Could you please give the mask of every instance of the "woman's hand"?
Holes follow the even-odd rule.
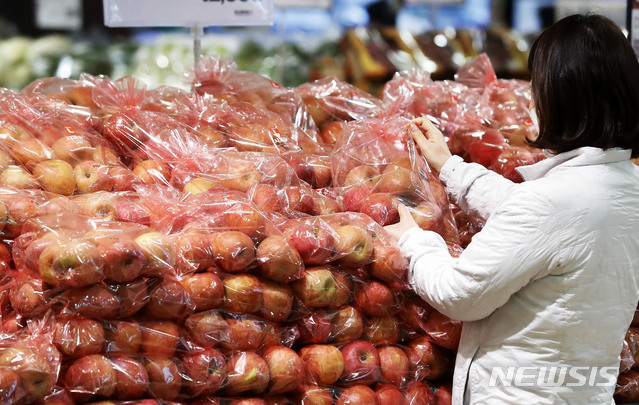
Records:
[[[384,226],[384,228],[388,233],[395,241],[399,241],[400,237],[408,230],[418,226],[408,208],[404,205],[400,204],[398,208],[400,218],[400,222],[390,225]]]
[[[422,154],[425,158],[431,169],[439,173],[444,164],[452,155],[445,140],[443,135],[428,118],[423,116],[412,120],[418,127],[420,131],[413,131],[411,134]]]

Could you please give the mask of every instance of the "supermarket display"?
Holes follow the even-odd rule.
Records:
[[[523,141],[534,129],[527,116],[531,88],[519,79],[498,79],[489,57],[483,53],[462,67],[454,80],[433,80],[428,73],[414,68],[394,75],[378,98],[333,76],[289,88],[223,59],[207,58],[186,73],[191,90],[162,86],[151,88],[130,75],[117,80],[85,74],[77,80],[49,77],[36,80],[18,92],[3,88],[0,103],[0,264],[0,403],[208,404],[450,404],[452,369],[462,325],[438,312],[412,292],[407,284],[407,260],[381,226],[397,221],[397,204],[407,205],[420,227],[440,233],[454,256],[460,253],[483,223],[450,203],[442,185],[411,142],[412,117],[427,115],[443,130],[454,152],[520,182],[513,167],[545,158]],[[638,398],[639,375],[634,368],[639,351],[639,332],[630,328],[622,361],[618,400]]]

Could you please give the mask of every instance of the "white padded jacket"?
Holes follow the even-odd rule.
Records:
[[[464,320],[453,380],[453,404],[612,404],[623,339],[639,299],[639,168],[631,163],[629,150],[583,147],[518,169],[526,181],[516,184],[476,164],[470,164],[453,155],[439,173],[451,199],[463,209],[477,214],[486,219],[486,224],[456,260],[451,257],[442,238],[436,233],[413,228],[404,233],[398,242],[410,261],[410,282],[415,291],[435,308],[454,319]]]

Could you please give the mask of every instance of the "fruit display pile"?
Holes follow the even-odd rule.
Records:
[[[397,203],[407,205],[420,227],[440,233],[454,256],[459,254],[483,224],[448,201],[444,188],[410,141],[411,118],[428,114],[445,133],[453,152],[521,182],[512,168],[544,159],[541,153],[526,146],[523,139],[534,130],[528,119],[530,90],[526,82],[497,79],[485,54],[466,64],[453,81],[433,81],[426,73],[414,70],[395,75],[379,99],[333,77],[287,88],[221,59],[207,58],[186,74],[192,91],[163,86],[152,89],[130,76],[116,80],[84,74],[80,79],[38,78],[19,92],[3,89],[0,98],[0,322],[0,401],[4,404],[160,404],[450,404],[451,375],[462,325],[431,308],[408,288],[407,260],[381,226],[398,221]],[[624,364],[632,366],[636,343],[628,346]]]

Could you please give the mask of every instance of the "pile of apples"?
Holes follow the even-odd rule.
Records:
[[[389,82],[381,99],[331,77],[288,89],[254,73],[237,70],[232,62],[203,57],[200,65],[185,74],[192,91],[168,87],[150,89],[130,76],[117,80],[85,74],[79,80],[42,78],[17,93],[4,89],[0,98],[0,334],[0,402],[59,404],[449,404],[452,370],[462,324],[434,310],[409,289],[408,261],[382,227],[398,221],[398,203],[406,204],[420,227],[440,233],[455,257],[483,224],[450,203],[443,187],[411,142],[412,117],[427,114],[445,131],[453,151],[493,169],[538,160],[541,156],[519,141],[531,129],[522,109],[531,94],[523,83],[491,78],[486,59],[471,62],[454,82],[434,82],[423,72],[403,72]]]

